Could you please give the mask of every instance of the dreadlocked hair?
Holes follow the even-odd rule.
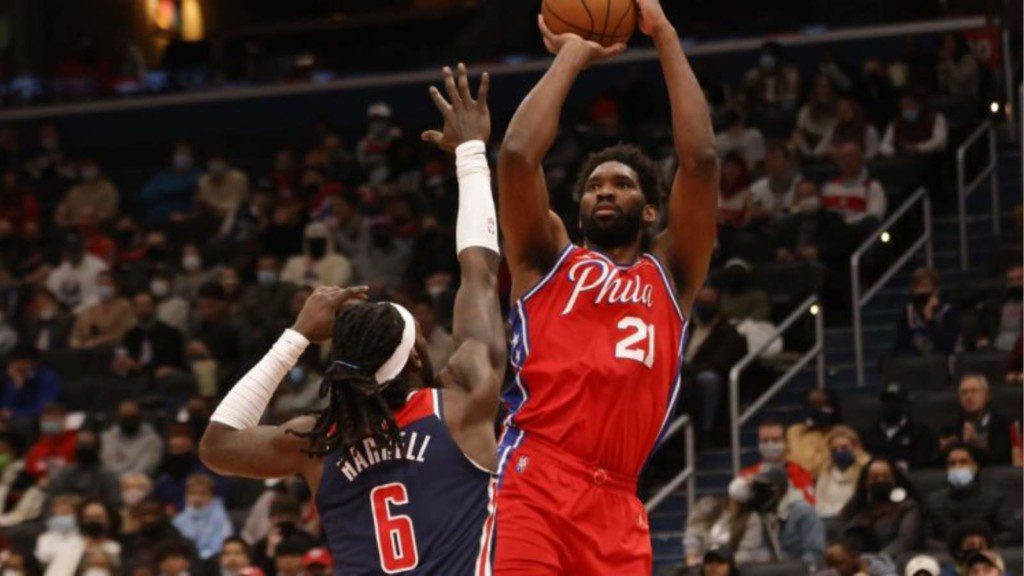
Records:
[[[402,338],[404,323],[397,310],[388,303],[375,303],[349,307],[340,314],[335,322],[330,358],[332,363],[326,371],[319,390],[319,398],[329,398],[329,405],[323,410],[314,412],[316,419],[313,428],[308,433],[290,432],[309,441],[305,452],[312,457],[322,457],[340,448],[347,452],[365,439],[372,439],[379,448],[404,448],[404,442],[392,411],[404,405],[408,384],[403,373],[389,382],[377,383],[375,373],[394,353]]]

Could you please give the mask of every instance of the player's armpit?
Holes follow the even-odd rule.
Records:
[[[218,474],[262,479],[267,478],[278,478],[295,474],[307,474],[315,462],[303,451],[307,445],[306,440],[294,434],[310,432],[315,422],[312,416],[301,416],[279,426],[264,426],[243,430],[238,430],[217,422],[210,423],[200,443],[199,452],[201,461],[209,468]]]

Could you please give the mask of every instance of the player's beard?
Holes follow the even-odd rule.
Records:
[[[631,209],[621,211],[611,220],[603,221],[595,218],[593,212],[581,219],[581,225],[584,238],[591,244],[600,249],[608,250],[629,245],[637,241],[642,225],[642,216],[643,206],[638,205]]]

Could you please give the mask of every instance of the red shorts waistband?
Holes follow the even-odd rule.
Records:
[[[571,474],[593,485],[603,488],[625,492],[635,497],[637,489],[637,478],[585,462],[578,457],[534,436],[527,434],[519,448],[515,450],[507,465],[518,469],[542,463],[531,463],[528,459],[532,456],[537,456],[543,459],[543,465],[553,466],[563,471]],[[527,460],[523,461],[524,456]]]

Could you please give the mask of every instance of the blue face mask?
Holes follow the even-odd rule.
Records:
[[[842,472],[844,472],[850,468],[855,462],[855,456],[853,452],[849,450],[833,450],[831,453],[831,458],[835,466]]]
[[[916,122],[919,116],[919,111],[916,109],[907,109],[902,111],[902,116],[905,121],[912,124]]]
[[[40,430],[43,435],[51,436],[59,434],[63,431],[63,425],[60,421],[50,420],[44,420],[40,422]]]
[[[962,489],[968,487],[973,481],[975,474],[975,472],[969,468],[959,467],[948,470],[948,479],[949,483],[953,488]]]
[[[760,65],[762,69],[766,70],[770,70],[774,69],[777,63],[777,58],[773,54],[765,53],[760,58]]]
[[[51,516],[46,522],[47,530],[53,532],[61,534],[66,534],[74,530],[76,524],[74,516],[65,515]]]
[[[277,274],[272,270],[261,270],[256,273],[258,283],[262,285],[272,285],[276,283],[277,279]]]

